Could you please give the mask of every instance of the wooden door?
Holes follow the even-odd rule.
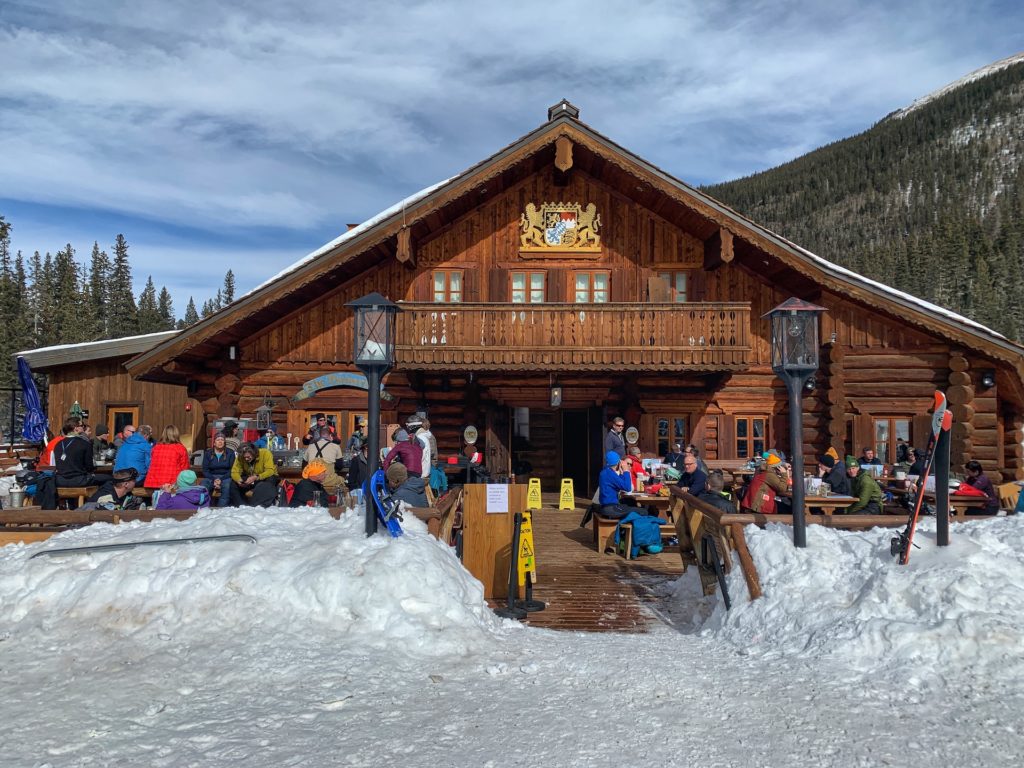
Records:
[[[485,445],[486,455],[486,466],[492,478],[505,477],[509,476],[511,472],[510,420],[508,406],[496,405],[487,411],[486,441]]]
[[[112,441],[117,434],[126,426],[130,424],[139,427],[139,406],[135,405],[107,405],[105,424],[106,423],[110,432],[108,439]]]

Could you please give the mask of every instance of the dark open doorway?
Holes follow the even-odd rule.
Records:
[[[562,418],[561,429],[562,476],[573,480],[574,491],[577,496],[589,496],[592,490],[591,443],[591,419],[587,410],[565,410],[561,412]],[[596,476],[592,479],[596,482]]]

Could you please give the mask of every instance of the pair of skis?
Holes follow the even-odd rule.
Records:
[[[890,546],[891,553],[902,566],[909,562],[910,550],[913,545],[913,538],[923,502],[927,480],[931,473],[934,456],[940,433],[950,431],[952,415],[947,408],[946,396],[941,392],[936,391],[934,397],[932,424],[932,430],[927,447],[924,470],[918,480],[918,489],[913,510],[909,514],[906,528],[897,536],[892,538]]]

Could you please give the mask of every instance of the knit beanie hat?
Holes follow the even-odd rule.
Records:
[[[855,467],[859,467],[860,464],[857,458],[851,455],[847,455],[845,458],[845,466],[848,468]]]
[[[835,465],[835,459],[827,453],[818,458],[820,464],[829,468],[833,468]]]
[[[613,466],[617,466],[620,462],[621,458],[617,452],[613,451],[609,451],[606,455],[606,463],[609,467]]]
[[[317,476],[327,471],[327,465],[321,458],[315,458],[310,461],[302,471],[302,477],[306,479]]]
[[[96,437],[101,437],[105,435],[109,434],[109,428],[104,424],[102,424],[97,426],[94,433]]]
[[[191,470],[183,470],[178,475],[175,484],[176,488],[180,491],[195,487],[197,480],[197,476],[195,472]]]
[[[395,440],[398,442],[404,442],[409,440],[409,433],[404,429],[398,429]]]
[[[393,487],[397,487],[403,483],[408,479],[408,470],[404,465],[396,461],[389,466],[385,473],[388,484]]]
[[[829,447],[825,454],[826,455],[831,457],[835,462],[839,462],[840,458],[838,453],[834,447]]]
[[[777,454],[773,453],[768,453],[766,460],[767,466],[774,466],[780,464],[782,460],[780,458]]]

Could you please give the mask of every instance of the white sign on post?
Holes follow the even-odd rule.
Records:
[[[488,484],[486,487],[486,514],[507,514],[509,511],[509,486],[506,484]]]

